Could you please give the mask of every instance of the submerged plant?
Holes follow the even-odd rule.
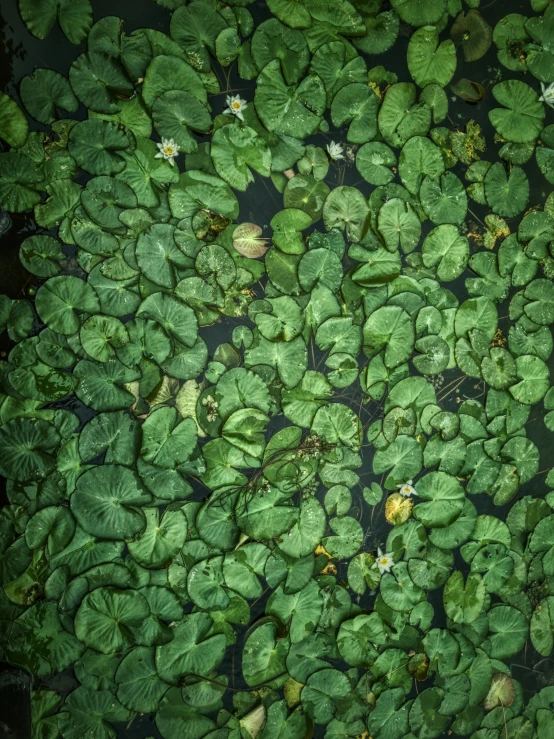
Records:
[[[89,0],[19,0],[21,17],[34,37],[45,38],[57,22],[70,43],[87,43],[66,74],[41,68],[19,81],[19,99],[0,93],[0,207],[3,213],[32,213],[36,227],[21,244],[20,257],[31,281],[23,298],[0,297],[0,328],[8,334],[0,368],[0,474],[7,478],[8,505],[1,511],[1,658],[34,674],[33,717],[35,737],[114,739],[139,714],[150,714],[162,739],[306,739],[314,737],[545,739],[554,734],[548,666],[554,647],[554,485],[548,446],[554,426],[554,393],[550,381],[554,311],[554,127],[550,121],[550,87],[554,80],[554,15],[549,2],[532,0],[526,14],[454,0],[269,0],[255,21],[248,1],[158,0],[160,25],[128,32],[116,15],[95,20]],[[521,673],[537,676],[533,696]]]

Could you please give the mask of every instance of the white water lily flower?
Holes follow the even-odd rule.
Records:
[[[246,107],[248,103],[238,95],[231,96],[226,96],[226,102],[228,107],[223,111],[224,114],[228,114],[235,115],[240,119],[238,120],[244,121],[244,117],[242,112]]]
[[[329,157],[333,160],[344,159],[343,152],[343,146],[339,143],[332,141],[326,147]]]
[[[178,145],[171,139],[162,138],[162,142],[157,144],[159,151],[155,156],[155,158],[162,158],[167,160],[171,166],[174,166],[174,159],[178,154],[180,150]]]
[[[415,487],[413,487],[413,480],[410,479],[403,484],[397,486],[399,493],[405,497],[410,497],[417,494]]]
[[[541,82],[542,95],[538,98],[540,102],[544,102],[549,106],[554,108],[554,83],[552,83],[547,86]]]
[[[384,555],[382,551],[379,547],[377,557],[375,562],[372,566],[372,569],[378,568],[381,575],[386,572],[388,573],[394,565],[394,561],[391,553],[385,553]]]

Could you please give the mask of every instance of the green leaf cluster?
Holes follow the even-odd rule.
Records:
[[[529,167],[534,157],[547,182],[554,183],[554,135],[545,121],[550,96],[536,85],[554,80],[554,13],[550,4],[533,1],[528,17],[513,13],[499,19],[449,0],[267,0],[267,18],[256,24],[248,2],[159,0],[161,27],[124,31],[124,20],[113,15],[93,21],[89,0],[19,0],[21,16],[32,35],[44,39],[57,21],[70,43],[88,42],[66,73],[39,68],[19,83],[19,99],[0,93],[0,206],[11,213],[32,212],[37,228],[21,244],[20,259],[35,286],[25,299],[0,298],[0,327],[10,344],[0,363],[0,474],[7,479],[8,505],[0,512],[2,658],[41,679],[32,695],[35,737],[114,739],[135,714],[150,714],[162,739],[305,739],[310,736],[427,739],[453,734],[478,739],[552,737],[552,688],[545,687],[529,698],[516,667],[524,649],[550,659],[554,648],[554,482],[542,442],[554,429],[554,391],[550,382],[554,312],[554,204],[530,202]],[[501,147],[498,160],[478,122],[449,113],[449,85],[462,98],[480,86],[460,76],[493,43],[503,69],[482,104]],[[405,80],[385,68],[406,47]],[[258,207],[258,194],[268,192],[275,209],[266,220]],[[74,681],[63,696],[54,689],[62,672]],[[229,89],[235,68],[246,87]],[[540,434],[530,424],[545,409]]]

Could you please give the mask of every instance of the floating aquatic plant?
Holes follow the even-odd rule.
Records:
[[[41,68],[19,81],[18,97],[0,93],[0,205],[3,213],[33,213],[37,228],[21,244],[20,257],[33,285],[24,298],[0,297],[0,326],[11,343],[0,365],[0,473],[7,478],[8,505],[2,510],[2,658],[34,674],[33,717],[35,737],[112,738],[138,714],[150,714],[162,739],[304,739],[316,737],[546,739],[554,734],[551,685],[528,695],[527,682],[554,648],[554,479],[541,443],[554,429],[554,393],[550,381],[554,311],[554,205],[546,183],[554,183],[554,132],[548,107],[554,74],[552,5],[533,0],[523,15],[451,0],[268,0],[264,21],[256,22],[246,2],[157,0],[165,31],[143,28],[126,33],[124,20],[113,15],[95,21],[89,0],[19,1],[21,16],[31,34],[44,39],[57,22],[70,43],[82,44],[66,74]],[[70,670],[72,688],[62,696],[51,678]],[[267,193],[274,212],[258,206]]]

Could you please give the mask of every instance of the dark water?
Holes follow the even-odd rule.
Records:
[[[71,63],[86,47],[70,45],[56,24],[46,41],[36,40],[26,29],[18,13],[16,0],[3,0],[0,10],[0,88],[17,98],[19,81],[37,67],[51,68],[65,75]],[[494,143],[494,130],[486,114],[490,108],[490,89],[497,81],[498,71],[506,78],[518,76],[500,66],[494,44],[484,58],[466,65],[459,54],[456,78],[466,77],[483,85],[488,94],[482,104],[470,105],[449,95],[449,127],[463,129],[468,120],[473,119],[481,126],[488,147],[482,157],[496,162],[500,145]],[[14,298],[30,298],[40,283],[39,279],[25,271],[19,260],[19,245],[34,229],[32,214],[13,214],[12,227],[0,240],[0,292]],[[92,0],[95,21],[107,15],[117,14],[124,19],[126,32],[145,26],[168,32],[170,12],[149,0]],[[282,208],[282,198],[270,182],[258,176],[246,193],[239,193],[241,220],[253,220],[266,228],[274,213]],[[554,661],[541,659],[530,646],[511,661],[512,676],[522,683],[527,700],[541,687],[554,684]],[[551,444],[542,421],[541,410],[535,406],[527,425],[527,435],[537,446],[541,455],[541,473],[521,488],[518,495],[544,496],[548,489],[544,481],[552,460]],[[367,533],[363,548],[370,551],[383,544],[390,528],[384,519],[383,504],[370,512],[359,490],[353,490],[353,514],[359,519]],[[463,379],[458,369],[444,372],[444,385],[438,394],[445,410],[456,410],[459,399],[484,398],[485,385],[471,378]],[[398,75],[399,81],[411,79],[405,62],[410,30],[401,28],[401,33],[390,53],[376,57],[365,56],[368,68],[381,64]],[[239,80],[234,67],[231,71],[218,69],[222,92],[209,98],[215,115],[224,108],[227,88],[239,93],[248,100],[252,99],[254,82]],[[497,0],[482,5],[480,12],[493,28],[499,19],[509,13],[532,14],[528,0]],[[353,165],[331,165],[326,181],[331,188],[340,184],[356,186],[367,197],[374,188],[361,178]],[[245,688],[239,668],[244,634],[238,630],[237,643],[227,650],[226,662],[220,668],[221,673],[229,675],[231,688]],[[381,405],[375,402],[361,406],[361,391],[356,383],[334,396],[359,408],[362,422],[367,425],[381,414]],[[552,188],[540,173],[534,159],[523,167],[528,174],[531,188],[529,207],[541,205]],[[149,716],[136,716],[129,726],[118,726],[118,737],[137,739],[159,735]],[[221,343],[229,340],[233,327],[245,320],[225,318],[215,325],[202,331],[211,352]],[[503,519],[510,508],[497,508],[487,495],[478,495],[471,498],[479,513],[489,513]],[[363,486],[379,480],[371,471],[371,449],[367,444],[362,448],[363,466],[359,471]],[[77,685],[73,673],[69,671],[49,681],[49,687],[64,694]],[[259,1],[249,6],[257,25],[270,16],[264,2]],[[468,221],[481,222],[489,211],[471,201]],[[464,282],[469,272],[447,286],[462,300],[467,297]],[[311,137],[307,142],[324,146],[338,134],[331,126],[329,132]],[[509,299],[497,306],[505,335],[509,326],[507,314]],[[251,621],[263,614],[268,592],[252,608]],[[0,356],[5,356],[12,346],[5,336],[0,339]],[[346,579],[346,564],[339,563],[338,580]],[[547,108],[546,126],[554,121],[554,111]],[[359,599],[363,608],[371,605],[371,595]],[[201,500],[207,492],[199,485],[194,496]],[[440,606],[433,626],[443,626]],[[462,180],[464,167],[452,169]],[[550,357],[549,367],[554,377],[554,357]],[[314,736],[323,736],[325,729],[318,728]],[[461,560],[456,567],[468,569]]]

